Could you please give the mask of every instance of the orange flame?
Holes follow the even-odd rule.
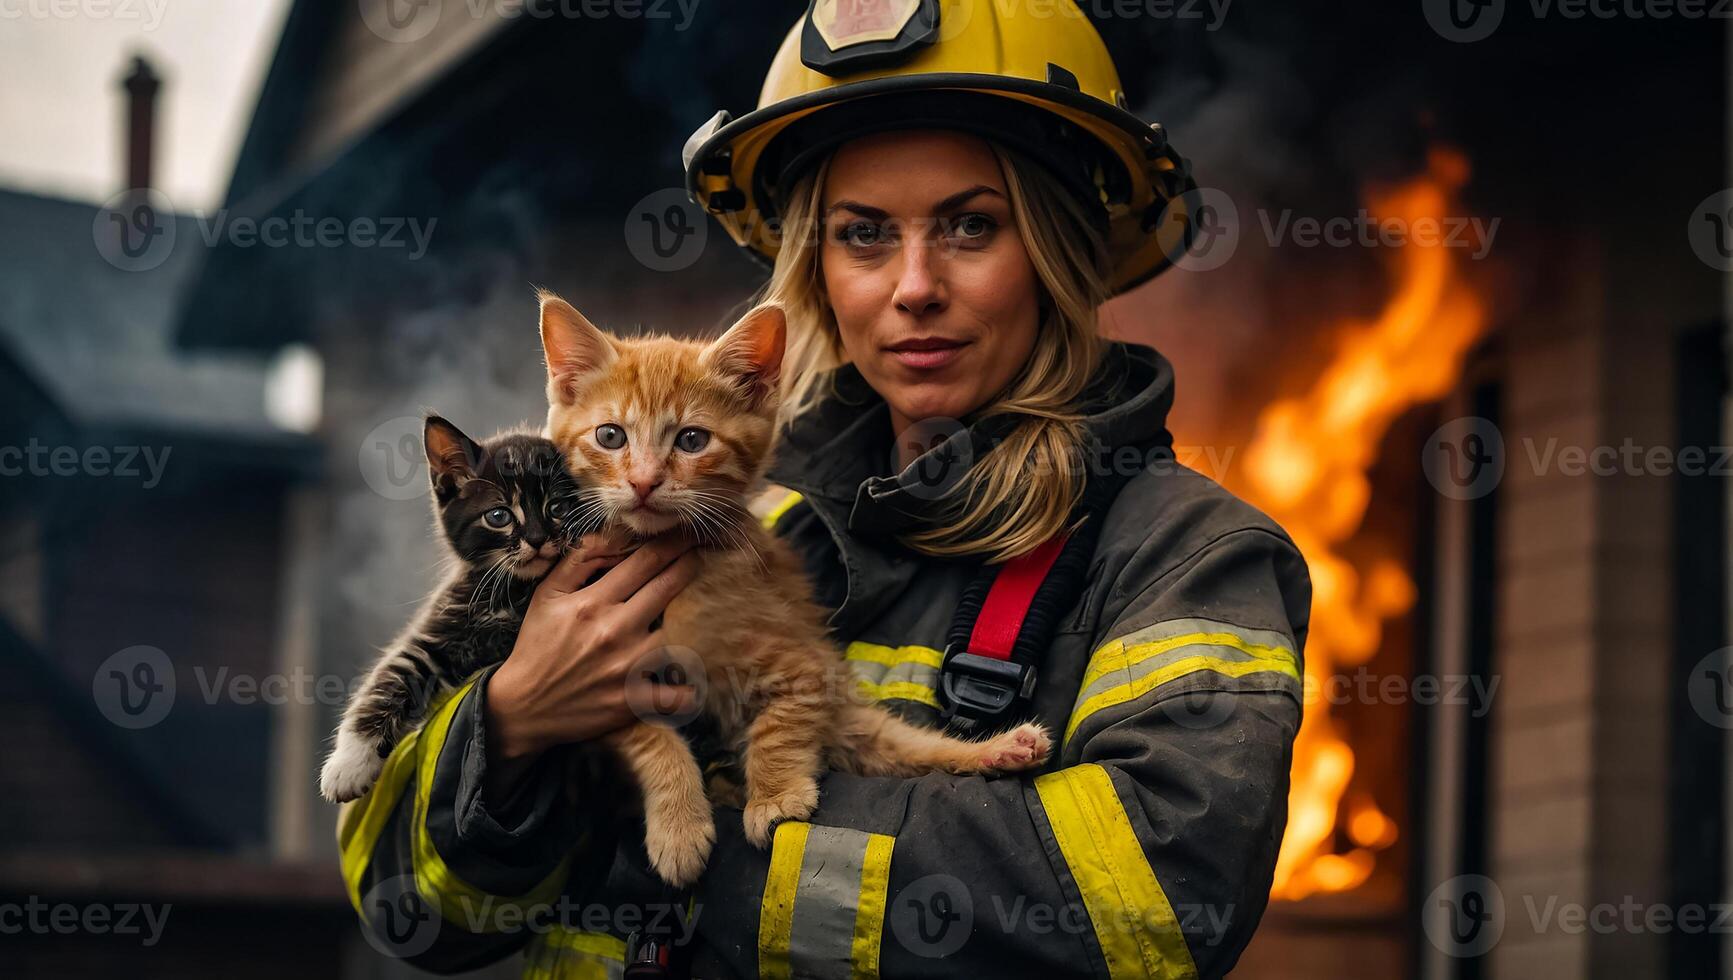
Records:
[[[1343,324],[1334,358],[1305,393],[1273,402],[1262,411],[1242,470],[1227,474],[1229,487],[1286,527],[1307,559],[1314,587],[1313,610],[1305,660],[1307,704],[1293,759],[1287,831],[1278,858],[1272,895],[1283,900],[1354,889],[1372,876],[1376,852],[1394,843],[1399,828],[1365,794],[1344,805],[1356,759],[1326,700],[1313,696],[1337,669],[1365,664],[1379,649],[1384,620],[1405,612],[1414,603],[1414,585],[1399,563],[1388,560],[1351,561],[1337,549],[1360,528],[1371,494],[1368,472],[1388,427],[1407,408],[1443,397],[1459,376],[1465,354],[1484,328],[1483,306],[1456,274],[1454,259],[1445,244],[1411,238],[1394,252],[1394,292],[1375,321]],[[1426,173],[1369,198],[1368,210],[1380,219],[1399,221],[1412,230],[1448,215],[1451,194],[1468,177],[1467,161],[1454,151],[1433,150]],[[1337,824],[1345,809],[1348,849],[1338,850]]]

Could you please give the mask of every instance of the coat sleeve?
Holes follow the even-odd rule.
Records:
[[[338,821],[338,840],[343,881],[369,942],[381,952],[427,970],[446,973],[472,969],[514,953],[538,933],[528,924],[558,908],[569,879],[603,882],[615,847],[610,824],[573,806],[566,789],[569,752],[548,752],[522,781],[516,797],[491,808],[483,793],[486,754],[485,695],[491,667],[436,705],[424,725],[398,744],[368,795],[344,806]]]
[[[1288,766],[1300,718],[1301,653],[1310,602],[1304,561],[1286,538],[1260,527],[1224,533],[1181,560],[1138,551],[1107,585],[1091,662],[1053,767],[1043,776],[993,779],[933,774],[907,780],[826,774],[819,808],[809,821],[779,825],[768,853],[744,842],[737,811],[718,812],[718,846],[697,894],[695,925],[705,950],[723,960],[711,971],[771,977],[1026,975],[1187,978],[1220,976],[1232,967],[1264,910],[1286,814]]]

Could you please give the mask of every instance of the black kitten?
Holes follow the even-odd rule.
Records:
[[[579,490],[554,443],[538,436],[511,434],[478,444],[440,416],[427,418],[424,435],[437,519],[458,565],[447,583],[423,606],[405,632],[383,654],[347,706],[321,775],[321,795],[335,803],[362,797],[377,779],[385,760],[402,737],[422,723],[434,698],[509,655],[536,585],[576,537]]]

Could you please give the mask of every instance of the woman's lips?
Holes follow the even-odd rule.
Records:
[[[920,338],[904,341],[890,346],[885,349],[904,366],[920,370],[930,370],[942,367],[954,360],[966,346],[968,342],[939,338]]]

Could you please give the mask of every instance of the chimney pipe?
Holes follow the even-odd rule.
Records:
[[[156,97],[161,87],[161,78],[143,56],[134,56],[131,74],[123,80],[122,85],[128,96],[127,167],[125,190],[151,189]]]

